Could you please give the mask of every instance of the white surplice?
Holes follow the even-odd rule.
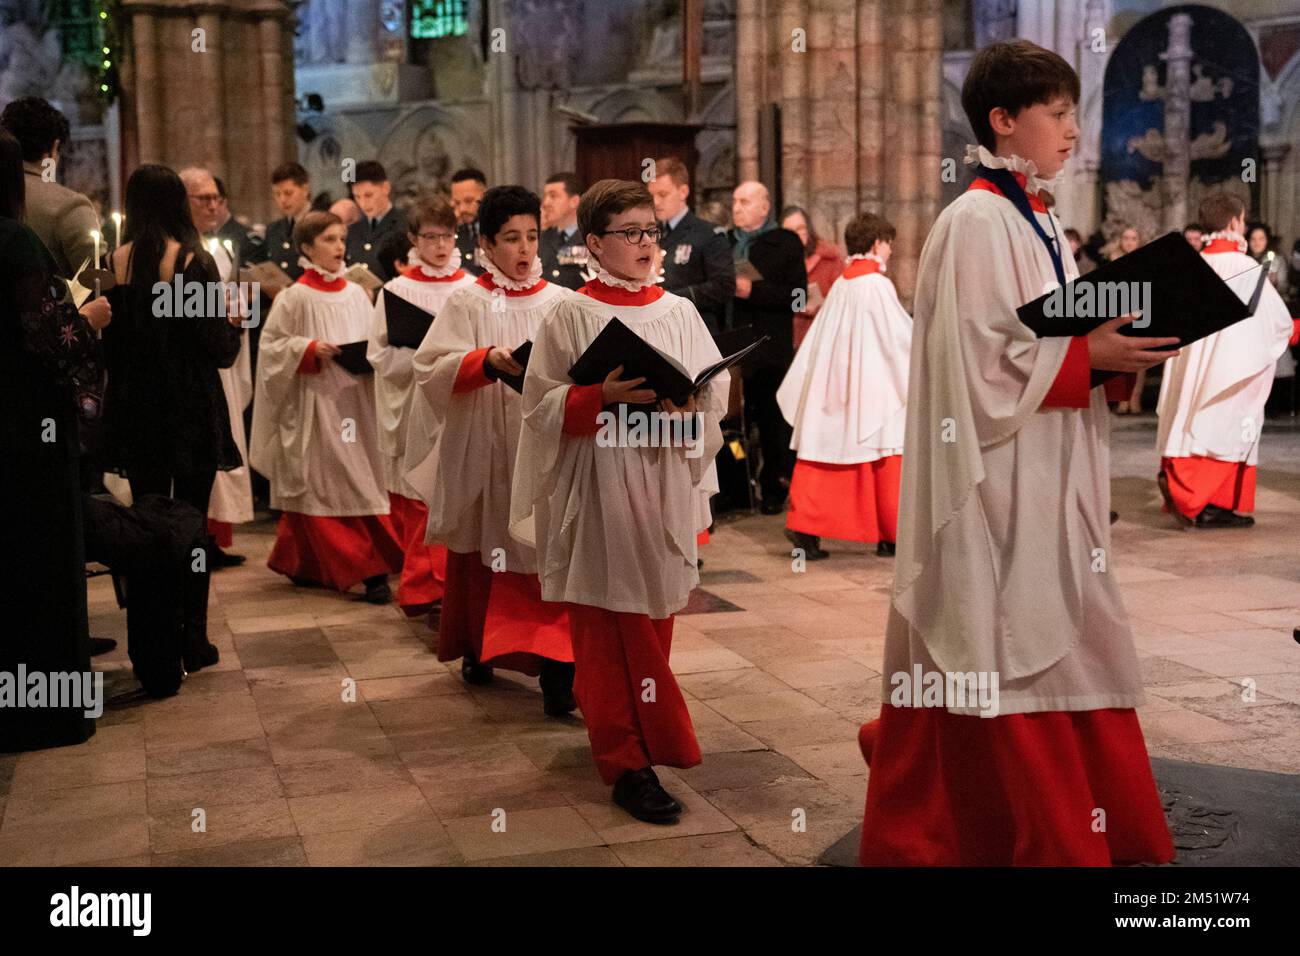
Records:
[[[248,328],[241,331],[241,347],[235,362],[231,367],[218,369],[226,401],[232,436],[244,464],[232,471],[217,471],[209,502],[208,517],[214,520],[234,524],[250,522],[254,518],[249,461],[249,451],[244,422],[244,413],[253,397]],[[217,243],[210,248],[223,282],[231,282],[236,278],[233,259],[223,244]],[[248,304],[241,296],[227,296],[228,307],[237,302],[243,315]]]
[[[1271,389],[1279,357],[1285,352],[1292,329],[1291,314],[1275,288],[1265,281],[1256,314],[1181,349],[1179,355],[1165,363],[1157,408],[1158,422],[1157,446],[1161,456],[1174,458],[1198,456],[1256,466],[1265,405]],[[1234,251],[1201,254],[1242,300],[1248,302],[1254,290],[1260,267],[1249,255]]]
[[[611,305],[581,293],[567,298],[553,311],[537,334],[525,382],[525,422],[515,474],[511,531],[536,546],[543,600],[575,603],[663,619],[682,609],[698,581],[696,541],[703,483],[723,442],[719,423],[726,409],[730,375],[718,374],[696,398],[705,422],[698,457],[688,457],[684,447],[602,447],[595,436],[563,434],[569,369],[614,316],[647,342],[674,358],[693,376],[722,357],[693,303],[666,292],[657,301],[637,306]]]
[[[905,428],[912,322],[899,301],[894,286],[882,273],[837,278],[777,393],[778,404],[792,428],[791,446],[800,459],[830,464],[859,464],[902,453]]]
[[[390,346],[388,338],[384,295],[380,292],[376,299],[366,358],[375,368],[374,382],[379,429],[378,438],[385,485],[388,491],[418,501],[420,494],[406,479],[406,460],[414,455],[416,461],[423,461],[432,449],[434,437],[431,416],[424,413],[424,398],[416,387],[413,366],[415,349]],[[389,281],[383,288],[436,316],[456,290],[474,283],[474,278],[461,271],[442,281],[424,281],[404,275]]]
[[[426,540],[461,553],[480,553],[485,564],[492,564],[495,553],[503,557],[505,571],[536,573],[535,553],[509,535],[510,496],[522,418],[520,394],[498,381],[459,395],[452,392],[464,358],[472,352],[489,347],[513,349],[534,338],[545,316],[570,292],[549,282],[530,295],[510,295],[474,282],[451,295],[413,358],[415,378],[431,413],[432,448],[405,476],[429,509]]]
[[[1110,561],[1109,420],[1103,389],[1091,389],[1089,407],[1039,409],[1066,357],[1070,338],[1039,338],[1016,318],[1015,309],[1056,281],[1047,248],[1009,200],[991,192],[971,189],[945,209],[930,232],[919,264],[900,502],[897,563],[885,652],[886,680],[919,664],[925,672],[997,672],[1001,713],[1128,708],[1142,703],[1142,691],[1132,633]],[[1055,216],[1037,213],[1043,228],[1064,243],[1064,230]],[[1066,244],[1064,262],[1067,280],[1078,274]],[[949,708],[956,713],[979,713],[975,708]]]
[[[373,315],[371,302],[364,289],[350,281],[338,292],[323,291],[298,281],[275,298],[260,339],[251,454],[252,465],[270,481],[272,508],[314,516],[354,516],[390,513],[378,448],[374,388],[370,375],[354,376],[330,360],[318,374],[302,374],[297,370],[312,340],[338,345],[367,339]]]

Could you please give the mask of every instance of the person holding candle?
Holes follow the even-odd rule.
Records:
[[[217,264],[205,249],[190,214],[185,188],[177,173],[165,166],[149,164],[139,167],[127,181],[124,243],[109,257],[117,285],[107,293],[115,319],[102,335],[109,379],[105,397],[103,452],[106,468],[128,479],[133,499],[148,494],[171,495],[206,515],[216,472],[239,468],[243,462],[235,442],[219,371],[235,363],[241,346],[239,318],[205,308],[196,316],[169,297],[156,294],[159,283],[171,290],[175,277],[186,283],[210,284],[220,280]],[[208,644],[196,659],[187,658],[187,669],[217,662],[216,648]]]

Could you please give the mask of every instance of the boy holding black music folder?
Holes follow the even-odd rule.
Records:
[[[705,382],[700,373],[720,362],[721,356],[694,304],[655,285],[657,227],[651,195],[641,182],[602,180],[585,192],[578,210],[579,228],[599,268],[598,276],[559,304],[538,329],[524,383],[524,416],[512,502],[511,533],[536,546],[543,599],[567,603],[577,672],[575,691],[585,719],[598,773],[613,789],[614,801],[636,818],[655,823],[675,823],[683,808],[662,787],[652,765],[692,767],[702,759],[686,704],[668,663],[674,618],[698,582],[696,544],[698,491],[721,444],[720,417],[725,413],[729,376],[723,369]]]
[[[1127,316],[1102,322],[1085,334],[1039,337],[1016,313],[1053,285],[1063,286],[1078,274],[1044,189],[1061,170],[1077,138],[1078,77],[1062,58],[1025,40],[992,43],[975,55],[961,97],[980,146],[967,148],[978,178],[939,216],[922,251],[915,305],[896,570],[884,652],[885,699],[880,718],[862,727],[860,744],[871,767],[860,856],[865,865],[1109,865],[1113,862],[1167,862],[1174,854],[1135,710],[1143,698],[1137,656],[1118,587],[1105,565],[1110,548],[1107,406],[1091,375],[1137,371],[1167,359],[1177,337],[1121,334]]]
[[[344,591],[363,581],[368,601],[385,604],[391,596],[386,576],[402,567],[402,549],[394,535],[378,446],[374,391],[365,355],[373,308],[364,289],[344,278],[345,227],[337,215],[311,211],[295,222],[293,238],[303,272],[299,280],[276,297],[261,337],[250,453],[251,464],[270,480],[272,507],[282,512],[268,566],[301,585],[322,585]]]
[[[540,200],[520,185],[488,189],[479,205],[479,264],[487,271],[450,296],[414,356],[415,380],[434,418],[434,442],[422,462],[408,453],[407,480],[428,504],[428,540],[448,547],[446,579],[438,642],[440,661],[461,660],[464,680],[475,685],[491,681],[495,665],[540,677],[545,714],[560,717],[575,710],[569,624],[563,605],[543,603],[534,550],[509,535],[512,482],[522,418],[520,388],[530,342],[544,317],[570,292],[543,279],[538,250]]]
[[[440,544],[425,544],[428,508],[405,476],[407,454],[423,459],[433,447],[434,421],[414,383],[413,355],[436,317],[454,291],[474,282],[461,267],[461,256],[455,244],[456,217],[448,202],[437,198],[421,200],[408,214],[407,227],[411,247],[403,273],[386,283],[376,299],[366,358],[374,368],[379,447],[394,528],[403,547],[404,559],[396,600],[409,616],[425,611],[442,598],[446,567],[446,549]]]

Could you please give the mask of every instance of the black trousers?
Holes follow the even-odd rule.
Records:
[[[792,475],[794,460],[790,447],[792,428],[785,420],[777,403],[776,395],[785,374],[785,369],[773,366],[755,369],[745,379],[745,399],[747,420],[757,426],[762,463],[758,478],[764,501],[783,501],[788,492],[788,483]]]
[[[215,470],[186,475],[174,475],[168,469],[144,470],[134,468],[129,480],[133,500],[152,493],[175,498],[189,504],[200,512],[206,520],[211,492],[215,479]]]

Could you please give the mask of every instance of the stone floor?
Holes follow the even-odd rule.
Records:
[[[133,699],[123,617],[104,578],[91,582],[91,633],[118,637],[119,650],[95,663],[109,672],[106,688],[123,699],[108,708],[92,741],[80,747],[0,757],[0,864],[306,865],[367,864],[808,865],[860,819],[867,775],[854,739],[858,724],[879,709],[883,633],[892,563],[856,546],[830,544],[833,557],[794,574],[779,518],[749,516],[719,524],[704,556],[703,591],[677,620],[673,658],[706,757],[700,767],[660,775],[688,808],[677,827],[637,824],[613,806],[593,770],[582,722],[544,718],[534,681],[501,673],[494,686],[472,689],[428,651],[434,636],[396,611],[325,591],[297,589],[264,568],[274,527],[265,521],[236,536],[248,565],[214,576],[210,630],[222,663],[189,679],[178,696],[162,701]],[[1117,419],[1114,441],[1115,552],[1111,568],[1124,585],[1149,696],[1140,714],[1152,755],[1290,773],[1300,772],[1300,648],[1291,637],[1300,615],[1300,431],[1272,428],[1265,434],[1255,530],[1183,533],[1161,514],[1154,484],[1154,422]],[[344,703],[341,687],[354,678],[357,701]]]

